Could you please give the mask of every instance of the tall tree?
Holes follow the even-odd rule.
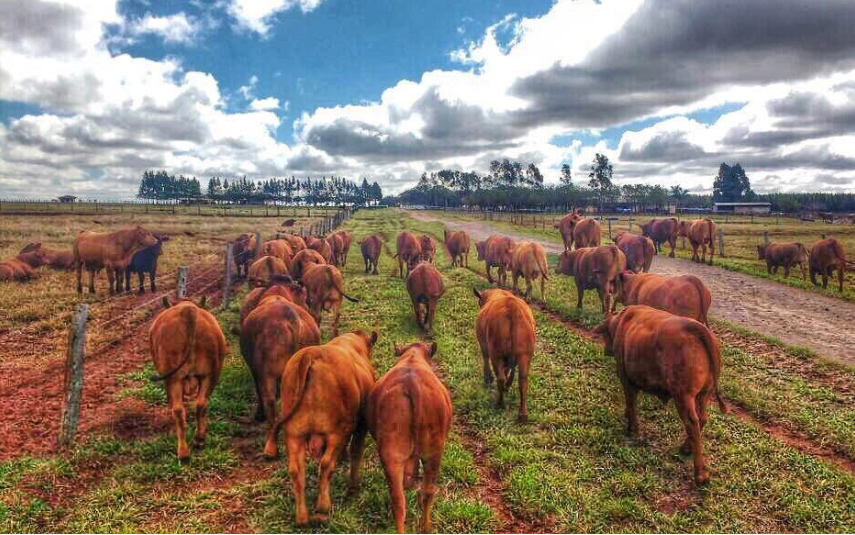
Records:
[[[559,179],[562,185],[568,186],[572,184],[572,175],[571,168],[568,163],[564,163],[561,167],[560,175]]]
[[[613,166],[605,155],[597,153],[589,174],[589,187],[597,192],[598,200],[599,213],[602,213],[604,197],[612,190],[612,184]]]
[[[733,202],[745,200],[751,200],[756,196],[750,186],[750,181],[746,173],[741,164],[737,163],[731,166],[724,162],[720,165],[718,173],[714,180],[713,189],[713,201]]]

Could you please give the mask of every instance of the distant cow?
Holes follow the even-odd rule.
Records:
[[[332,312],[332,336],[338,336],[340,316],[340,310],[343,298],[355,303],[360,301],[344,293],[343,286],[343,278],[340,272],[334,265],[309,265],[303,275],[301,280],[306,290],[306,301],[310,312],[320,328],[321,325],[322,312]]]
[[[655,274],[635,274],[629,271],[625,271],[619,275],[619,291],[615,299],[626,306],[639,305],[645,305],[677,315],[694,319],[706,325],[708,324],[708,313],[711,303],[711,293],[700,279],[693,275],[668,276]]]
[[[468,267],[468,258],[470,246],[470,239],[467,233],[463,231],[452,231],[444,230],[444,242],[450,258],[452,262],[452,267]]]
[[[249,269],[247,280],[250,287],[254,288],[268,285],[274,276],[281,275],[288,275],[289,273],[287,266],[281,259],[273,256],[263,256],[253,262]]]
[[[125,290],[131,292],[131,274],[135,272],[138,276],[138,294],[144,294],[144,278],[145,274],[149,274],[151,292],[156,292],[156,278],[158,258],[162,253],[162,246],[163,242],[168,241],[169,237],[164,235],[154,234],[157,240],[156,244],[141,250],[135,253],[130,263],[124,272]]]
[[[585,289],[597,289],[602,306],[602,314],[607,314],[610,308],[613,295],[618,289],[619,280],[618,275],[626,269],[626,257],[615,244],[593,248],[577,249],[572,252],[564,252],[559,257],[557,273],[574,277],[577,291],[577,308],[581,309]]]
[[[573,231],[577,223],[582,220],[584,212],[582,209],[575,209],[563,217],[554,227],[558,229],[562,237],[565,251],[572,251],[574,242]]]
[[[779,267],[784,267],[784,278],[789,278],[791,268],[795,266],[799,266],[802,273],[803,280],[807,280],[807,269],[809,262],[808,252],[802,243],[779,243],[773,242],[771,243],[757,246],[758,259],[766,261],[767,269],[767,273],[777,275]]]
[[[265,242],[262,247],[262,255],[271,256],[281,259],[289,270],[290,272],[292,259],[294,253],[288,241],[283,239],[278,239]]]
[[[406,503],[404,489],[415,485],[420,463],[424,470],[419,501],[421,508],[420,533],[432,533],[431,514],[442,456],[452,422],[453,411],[449,392],[432,369],[432,361],[437,349],[436,344],[420,342],[403,346],[395,345],[396,363],[375,385],[368,400],[367,411],[368,427],[377,445],[377,450],[386,475],[397,532],[405,533]]]
[[[333,233],[325,238],[331,249],[331,259],[330,263],[336,266],[342,266],[344,244],[342,236],[337,233]]]
[[[560,222],[555,225],[560,231],[566,252],[572,250],[574,246],[578,248],[596,247],[600,245],[601,241],[601,228],[599,222],[594,219],[583,217],[584,211],[578,208],[562,218]]]
[[[315,509],[324,519],[331,509],[330,488],[333,471],[345,448],[350,442],[350,489],[358,489],[367,424],[367,400],[374,386],[375,376],[371,361],[372,349],[377,339],[377,332],[369,335],[359,330],[336,338],[324,345],[307,347],[294,354],[286,365],[281,381],[281,411],[274,434],[284,425],[288,455],[288,468],[294,489],[297,525],[306,525],[309,519],[305,496],[306,482],[306,470],[305,461],[307,454],[319,461],[319,494]]]
[[[342,241],[342,254],[341,265],[346,266],[348,256],[350,247],[352,242],[352,234],[345,230],[341,230],[336,233],[341,237]]]
[[[41,243],[31,243],[22,249],[20,253],[25,253],[40,250],[44,256],[44,263],[54,269],[70,271],[74,269],[74,259],[72,250],[56,251],[43,247]]]
[[[548,278],[548,267],[545,249],[540,244],[533,242],[523,242],[516,244],[512,254],[511,268],[513,279],[513,290],[518,293],[518,282],[520,277],[524,278],[526,286],[524,297],[527,301],[531,293],[533,280],[540,278],[541,299],[545,299],[545,283]]]
[[[405,278],[404,269],[406,264],[406,275],[410,272],[420,260],[422,252],[420,242],[414,235],[409,232],[404,231],[399,234],[396,241],[397,252],[395,256],[398,261],[399,277]]]
[[[818,285],[816,277],[817,274],[821,275],[822,283],[822,288],[827,288],[828,280],[836,269],[839,283],[839,291],[843,293],[843,285],[847,263],[844,250],[841,243],[833,238],[827,238],[819,241],[814,244],[810,252],[810,275],[811,281],[814,285]]]
[[[661,252],[661,244],[666,243],[669,245],[671,250],[668,256],[672,258],[675,257],[675,251],[678,223],[677,219],[672,217],[663,219],[654,218],[646,223],[640,223],[638,224],[641,229],[644,236],[651,238],[655,246],[657,254]]]
[[[420,240],[421,254],[421,259],[431,264],[435,264],[436,246],[436,241],[431,236],[423,235],[418,239]]]
[[[245,233],[240,235],[233,243],[233,257],[236,268],[236,278],[247,277],[250,264],[256,257],[256,250],[257,248],[256,237],[254,233]]]
[[[486,266],[486,273],[489,283],[494,282],[491,272],[491,267],[497,267],[498,284],[502,286],[506,285],[507,279],[507,271],[511,271],[512,254],[515,243],[511,238],[505,236],[495,235],[491,235],[486,241],[476,242],[477,257],[479,261],[484,261]]]
[[[0,281],[17,281],[22,282],[35,277],[36,273],[30,265],[17,259],[9,259],[4,261],[0,262]]]
[[[488,385],[492,383],[491,365],[497,379],[498,395],[497,403],[499,408],[504,409],[504,394],[513,384],[515,367],[519,367],[519,403],[518,420],[522,423],[527,422],[527,394],[529,370],[535,349],[535,321],[528,305],[508,291],[500,289],[491,289],[480,292],[473,288],[480,307],[476,321],[476,334],[482,354],[484,382]]]
[[[288,359],[301,348],[321,343],[321,334],[317,324],[310,316],[303,317],[300,307],[283,297],[271,293],[264,296],[253,310],[242,320],[240,343],[241,353],[253,377],[258,399],[257,422],[266,419],[268,427],[264,452],[266,456],[272,458],[277,456],[277,446],[274,434],[276,417],[276,404],[279,382]]]
[[[695,482],[702,484],[710,480],[702,452],[702,432],[707,419],[706,407],[711,396],[715,393],[721,411],[726,413],[726,407],[718,391],[718,381],[721,371],[721,354],[718,340],[708,328],[699,322],[645,306],[630,306],[617,315],[609,316],[594,332],[604,336],[606,352],[616,357],[618,375],[623,386],[626,402],[627,434],[634,435],[638,432],[636,397],[639,390],[655,395],[664,401],[673,399],[688,436],[680,449],[684,452],[693,454]]]
[[[292,267],[291,274],[295,280],[301,280],[308,266],[317,264],[319,265],[326,264],[326,262],[320,253],[312,249],[304,249],[304,250],[297,252],[292,260]]]
[[[692,261],[702,263],[706,262],[707,249],[709,248],[710,255],[708,264],[713,266],[713,257],[715,253],[716,224],[709,218],[693,220],[689,224],[687,233],[693,252],[692,257]],[[699,247],[702,251],[702,255],[698,255]]]
[[[646,273],[649,271],[652,264],[653,257],[656,253],[655,247],[651,239],[643,236],[621,231],[614,237],[613,241],[624,254],[627,262],[627,269],[637,273],[642,271]]]
[[[189,458],[189,449],[185,438],[186,416],[184,401],[195,399],[196,409],[196,432],[194,436],[194,446],[202,447],[205,441],[208,421],[207,412],[208,399],[217,383],[227,352],[226,340],[216,319],[207,311],[186,300],[172,306],[164,296],[164,305],[168,308],[157,317],[151,327],[149,337],[153,363],[158,375],[151,379],[165,382],[168,404],[172,410],[178,441],[177,456],[182,460]]]
[[[307,248],[314,250],[320,253],[326,263],[328,264],[332,262],[333,251],[331,246],[327,239],[309,236],[306,242]]]
[[[306,244],[302,237],[296,235],[285,233],[287,234],[278,234],[279,238],[287,241],[292,249],[293,254],[295,254],[302,250],[306,248]]]
[[[365,274],[370,272],[377,276],[378,272],[378,263],[382,248],[382,242],[380,237],[376,235],[372,235],[364,238],[360,243],[360,247],[365,266]]]
[[[426,262],[420,262],[408,275],[405,284],[412,302],[416,321],[420,328],[426,328],[428,334],[432,332],[437,305],[445,290],[442,276],[435,267]],[[424,315],[422,315],[422,305],[424,305]]]
[[[95,293],[94,277],[96,272],[101,269],[106,269],[110,293],[114,294],[114,281],[116,289],[120,291],[122,285],[121,281],[125,270],[130,263],[134,254],[140,250],[157,244],[157,240],[153,234],[140,226],[108,233],[98,233],[87,231],[83,231],[78,234],[73,245],[73,254],[77,277],[77,292],[82,294],[82,272],[84,268],[89,272],[89,293]]]

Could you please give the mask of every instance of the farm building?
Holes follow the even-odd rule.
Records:
[[[765,202],[715,202],[713,208],[713,213],[725,213],[748,214],[766,214],[771,212],[771,203]]]
[[[57,200],[62,203],[72,203],[76,201],[77,197],[73,195],[65,195],[58,197]]]

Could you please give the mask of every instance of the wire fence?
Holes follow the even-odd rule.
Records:
[[[156,202],[141,200],[118,200],[114,201],[92,200],[69,202],[61,202],[55,199],[0,199],[0,215],[80,215],[131,214],[179,215],[209,217],[308,217],[327,217],[342,210],[342,207],[274,204],[206,203]]]

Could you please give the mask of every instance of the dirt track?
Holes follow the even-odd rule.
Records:
[[[693,274],[701,278],[714,295],[711,310],[714,317],[735,323],[753,331],[777,338],[793,346],[808,348],[829,359],[855,366],[855,304],[759,278],[725,270],[715,266],[708,266],[660,255],[655,257],[652,272],[670,275]],[[504,234],[518,240],[538,241],[551,253],[562,253],[563,245],[501,230],[485,222],[443,221],[450,229],[467,231],[475,240],[482,240],[492,234]],[[441,219],[423,212],[409,212],[412,217],[424,221],[440,221]]]

